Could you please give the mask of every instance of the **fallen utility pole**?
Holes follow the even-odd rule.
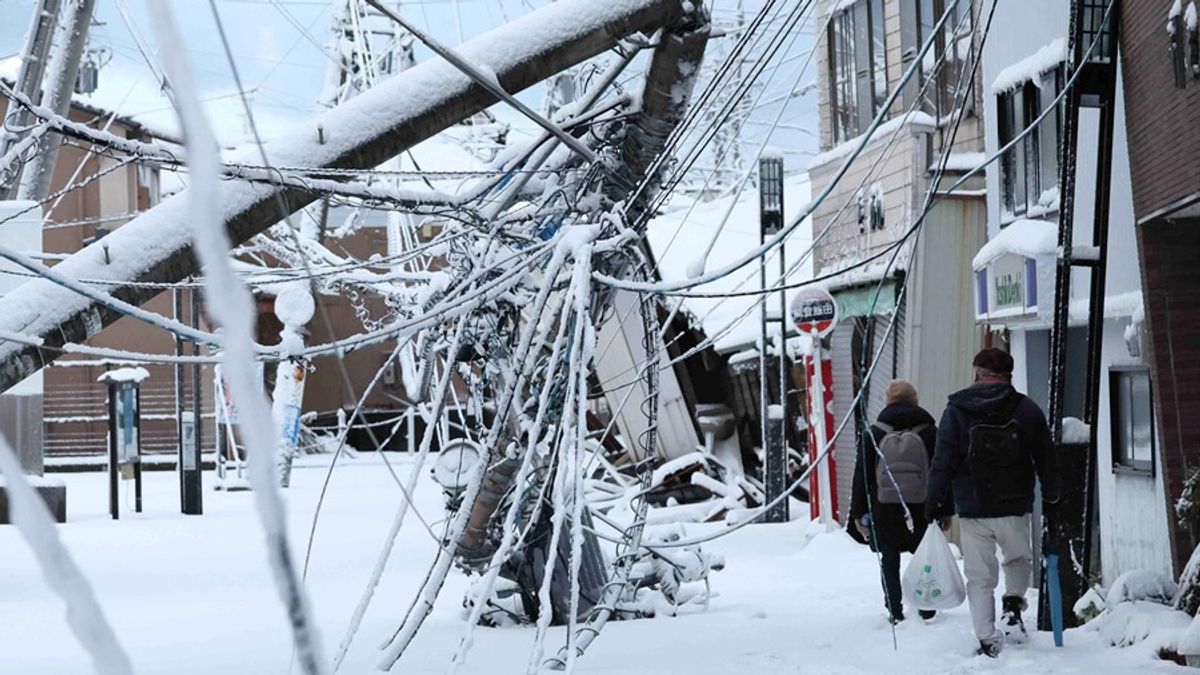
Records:
[[[386,7],[378,0],[365,0],[373,7],[408,31],[438,55],[453,65],[481,86],[556,137],[588,162],[596,162],[596,156],[588,147],[552,122],[530,108],[503,88],[498,80],[493,80],[490,73],[481,69],[469,60],[462,57],[426,33],[397,13]]]
[[[263,147],[275,165],[368,170],[499,101],[494,94],[443,60],[428,60],[390,79]],[[681,0],[628,0],[599,4],[589,0],[560,0],[470,41],[458,48],[458,54],[495,74],[504,91],[517,92],[615,46],[621,38],[675,23],[685,14]],[[145,283],[173,283],[199,271],[192,247],[186,192],[163,202],[57,265],[54,270],[73,279],[103,279],[113,282],[108,293],[130,304],[141,305],[160,291]],[[122,315],[47,279],[34,279],[0,299],[0,331],[41,339],[38,347],[9,340],[0,341],[0,392],[7,389],[57,358],[65,344],[83,342]],[[243,242],[281,220],[280,197],[290,213],[316,200],[317,195],[295,187],[283,188],[234,180],[221,184],[221,203],[225,205],[224,223],[232,243]]]
[[[41,104],[60,116],[66,116],[69,111],[75,84],[93,14],[95,0],[68,0],[63,19],[63,29],[44,77],[44,89]],[[44,138],[42,150],[32,157],[22,173],[17,198],[40,202],[47,197],[63,136],[50,131]]]
[[[58,19],[60,0],[38,0],[31,21],[21,55],[21,63],[15,85],[17,91],[34,101],[39,100],[42,81],[53,35]],[[13,117],[12,123],[6,123],[5,127],[16,129],[15,133],[0,133],[0,157],[4,156],[12,146],[19,140],[22,130],[30,125],[30,116],[27,110],[18,110]],[[0,199],[10,199],[16,192],[16,179],[10,185],[0,185]],[[9,113],[13,112],[10,104]]]

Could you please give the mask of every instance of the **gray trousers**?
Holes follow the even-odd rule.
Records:
[[[961,544],[969,607],[976,636],[983,641],[994,640],[997,636],[995,611],[996,607],[994,592],[999,580],[999,567],[1003,567],[1005,584],[1004,595],[1024,597],[1031,582],[1033,563],[1031,543],[1031,515],[990,518],[960,518]],[[999,566],[996,554],[997,545],[1004,561]]]

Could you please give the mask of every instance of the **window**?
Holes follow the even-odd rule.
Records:
[[[934,44],[921,61],[919,81],[906,92],[906,104],[912,104],[912,98],[918,91],[923,92],[920,108],[940,120],[951,115],[956,106],[960,77],[970,77],[964,70],[969,62],[973,41],[972,3],[960,0],[956,3],[952,0],[904,0],[902,4],[902,58],[906,69],[924,44],[932,39]],[[935,35],[934,28],[948,9],[950,14],[941,31]],[[969,104],[970,98],[964,93],[960,96]]]
[[[839,11],[831,18],[828,29],[828,46],[832,140],[834,144],[842,143],[863,132],[882,107],[888,93],[883,0],[860,0]]]
[[[1110,389],[1111,409],[1110,413],[1112,432],[1114,470],[1153,474],[1155,442],[1151,385],[1149,370],[1144,367],[1124,367],[1110,369]]]
[[[1022,138],[1025,163],[1024,170],[1026,178],[1025,183],[1027,189],[1025,197],[1027,208],[1033,207],[1039,204],[1042,184],[1041,177],[1040,149],[1039,139],[1040,135],[1040,128]],[[1034,124],[1041,112],[1038,86],[1027,81],[1022,89],[1022,100],[1024,127],[1028,128]]]
[[[1170,34],[1170,54],[1175,86],[1182,89],[1186,86],[1186,48],[1185,43],[1186,39],[1183,18],[1179,13],[1174,13],[1169,17],[1168,30]]]
[[[1009,214],[1039,216],[1057,209],[1057,191],[1059,140],[1061,125],[1061,106],[1054,113],[1046,115],[1038,125],[1003,155],[1000,164],[1002,192],[1005,209]],[[1005,146],[1027,129],[1032,126],[1047,107],[1053,105],[1063,87],[1063,71],[1061,66],[1043,72],[1037,82],[1030,81],[997,95],[997,129],[999,146]]]

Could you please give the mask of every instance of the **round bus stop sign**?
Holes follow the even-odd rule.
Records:
[[[799,331],[817,337],[824,337],[833,329],[837,322],[837,306],[833,297],[828,291],[818,288],[808,288],[800,291],[792,300],[791,309],[792,320]]]

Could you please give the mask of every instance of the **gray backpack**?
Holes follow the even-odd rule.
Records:
[[[927,480],[929,471],[929,460],[925,443],[919,434],[929,424],[922,424],[909,429],[899,430],[883,422],[876,422],[875,426],[886,433],[877,444],[878,459],[875,474],[878,501],[883,504],[922,503],[926,501]]]

